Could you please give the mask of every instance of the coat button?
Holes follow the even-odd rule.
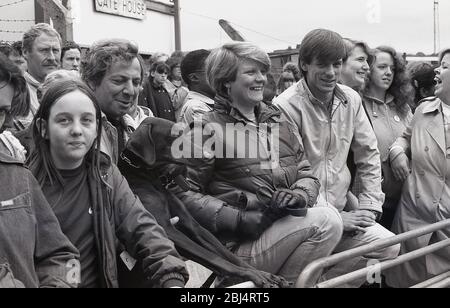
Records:
[[[426,153],[427,152],[429,151],[429,147],[427,145],[425,148]]]
[[[416,195],[417,200],[418,199],[420,199],[420,194],[418,192]]]

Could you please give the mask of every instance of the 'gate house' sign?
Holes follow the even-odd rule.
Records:
[[[95,4],[95,11],[99,12],[116,15],[123,16],[136,19],[141,19],[141,20],[145,19],[146,15],[146,6],[145,1],[141,0],[94,0]]]

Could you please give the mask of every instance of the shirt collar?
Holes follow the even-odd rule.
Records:
[[[35,79],[32,75],[27,72],[26,73],[25,71],[24,76],[27,82],[33,86],[33,87],[37,88],[42,85],[41,84],[41,83]]]
[[[297,86],[300,91],[305,93],[310,101],[317,104],[324,105],[324,103],[315,97],[310,90],[305,79],[303,78],[302,80],[298,82]],[[341,89],[339,84],[336,84],[336,85],[333,97],[333,103],[336,104],[337,102],[343,104],[343,106],[347,106],[348,102],[347,98],[343,90]]]

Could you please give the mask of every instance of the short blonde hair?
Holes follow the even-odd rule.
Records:
[[[262,64],[265,70],[269,71],[271,64],[270,58],[266,52],[254,44],[247,42],[231,42],[233,43],[228,43],[212,51],[205,62],[207,80],[211,87],[219,94],[223,96],[227,96],[227,90],[224,83],[235,81],[239,66],[244,60],[251,60],[256,62]]]

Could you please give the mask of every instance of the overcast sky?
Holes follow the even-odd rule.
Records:
[[[213,48],[230,40],[217,22],[221,18],[230,21],[241,34],[248,40],[257,44],[269,52],[278,49],[284,49],[290,46],[295,47],[306,33],[315,28],[327,28],[338,32],[345,37],[364,40],[372,47],[380,45],[390,45],[403,52],[415,53],[421,51],[427,53],[433,53],[433,0],[180,0],[182,31],[182,50],[191,50],[201,48]],[[450,47],[450,0],[440,0],[440,47]]]

